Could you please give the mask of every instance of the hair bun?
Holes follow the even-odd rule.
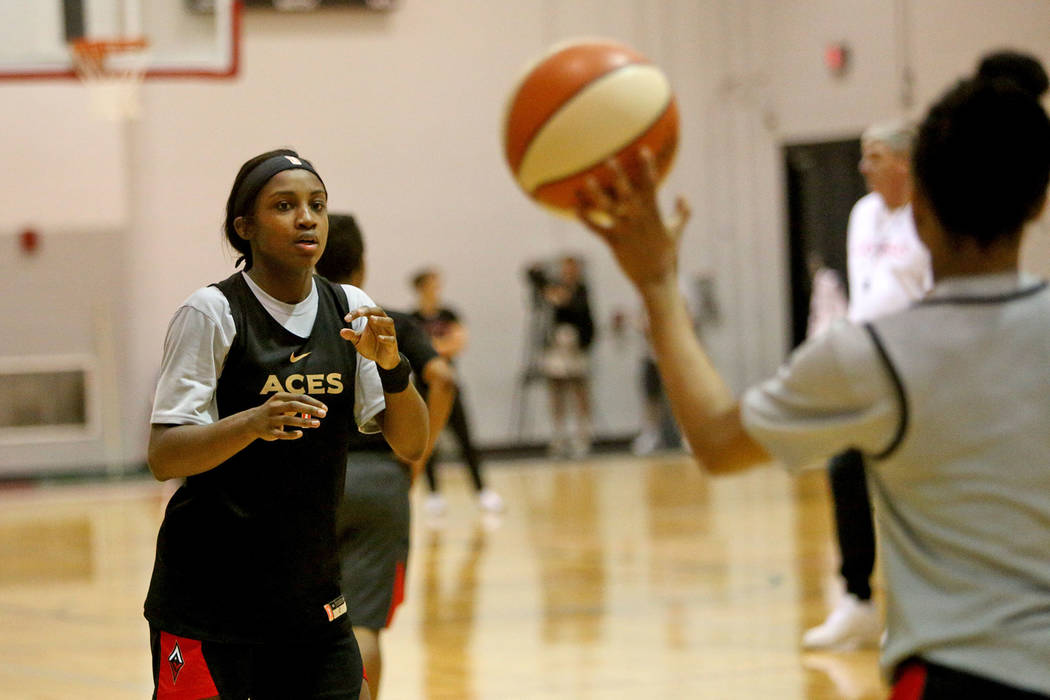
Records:
[[[985,55],[979,62],[976,76],[978,80],[992,81],[997,80],[1006,80],[1027,94],[1038,100],[1050,88],[1050,81],[1041,62],[1032,55],[1012,50],[1000,50]]]

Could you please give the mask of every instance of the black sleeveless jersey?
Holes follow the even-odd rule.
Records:
[[[343,289],[317,276],[318,312],[308,339],[287,331],[263,308],[239,272],[215,285],[228,298],[237,331],[216,387],[220,419],[260,405],[275,392],[307,393],[322,401],[329,408],[319,427],[307,429],[299,440],[257,440],[212,470],[188,478],[171,499],[159,532],[155,565],[144,612],[154,626],[179,636],[229,642],[294,641],[344,633],[349,629],[347,614],[333,616],[340,594],[338,553],[335,538],[335,515],[343,486],[347,450],[351,434],[356,432],[354,408],[357,356],[353,346],[338,335],[349,307]]]

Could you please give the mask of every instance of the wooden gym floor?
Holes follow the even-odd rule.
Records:
[[[449,463],[441,473],[450,511],[437,521],[422,513],[422,489],[417,486],[407,598],[384,638],[383,700],[696,698],[863,699],[886,697],[876,669],[876,652],[803,653],[797,644],[803,629],[820,621],[837,592],[826,478],[821,470],[793,478],[772,467],[713,481],[680,455],[647,458],[605,455],[578,462],[523,461],[487,463],[487,479],[506,499],[509,510],[499,518],[478,512],[462,469]],[[85,485],[0,484],[0,698],[7,700],[146,699],[151,691],[147,631],[140,608],[151,568],[165,488],[147,479]]]

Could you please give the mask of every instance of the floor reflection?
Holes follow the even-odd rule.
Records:
[[[567,466],[552,475],[550,481],[542,491],[530,490],[527,495],[526,525],[539,569],[539,583],[542,600],[542,641],[547,644],[593,645],[600,637],[604,609],[605,571],[603,539],[596,534],[601,530],[596,481],[601,476],[575,467]]]
[[[89,581],[94,572],[91,521],[84,515],[60,518],[36,517],[11,521],[0,522],[0,587],[25,584]]]
[[[664,642],[669,649],[684,650],[690,646],[691,630],[694,623],[688,602],[690,594],[679,589],[683,576],[691,575],[684,572],[697,562],[694,548],[711,530],[709,481],[696,478],[696,466],[680,457],[663,460],[663,468],[646,470],[644,481],[648,539],[654,549],[648,572],[650,585],[656,594],[663,609]],[[689,483],[689,488],[683,488],[683,483]]]
[[[450,509],[441,524],[415,519],[406,600],[384,640],[384,700],[616,700],[640,697],[803,700],[864,700],[885,697],[874,650],[837,654],[802,654],[798,643],[802,628],[821,619],[836,581],[827,490],[821,472],[792,479],[775,468],[709,480],[687,459],[663,456],[657,460],[604,456],[573,464],[541,461],[490,468],[487,477],[509,505],[501,519],[479,513],[469,480],[449,473],[443,487]],[[163,487],[152,482],[67,489],[19,488],[0,491],[0,698],[119,700],[147,697],[152,686],[142,604],[153,560]]]
[[[808,675],[810,683],[809,697],[833,697],[842,700],[880,700],[886,697],[886,692],[873,665],[872,652],[811,652],[803,654],[801,661],[804,668],[813,672]]]
[[[420,550],[422,555],[421,640],[424,646],[424,685],[429,699],[460,698],[467,700],[477,697],[473,686],[474,672],[470,647],[474,628],[478,581],[478,569],[486,549],[486,529],[480,520],[466,539],[452,538],[440,529],[430,529]],[[452,580],[446,583],[442,574],[443,567],[450,560],[458,561]]]

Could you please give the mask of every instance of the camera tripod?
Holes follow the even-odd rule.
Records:
[[[523,357],[520,367],[514,393],[511,417],[511,432],[519,444],[523,441],[530,422],[529,393],[533,385],[545,379],[540,363],[545,342],[550,329],[552,314],[549,305],[545,304],[542,295],[542,287],[537,284],[532,284],[530,290],[530,301],[525,322]]]

